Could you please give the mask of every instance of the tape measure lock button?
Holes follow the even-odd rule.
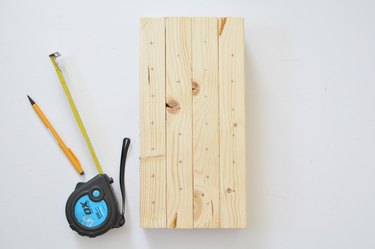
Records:
[[[92,192],[92,195],[96,198],[98,198],[101,194],[100,190],[96,189],[95,188]]]
[[[94,188],[93,186],[91,190],[90,188],[89,195],[91,200],[94,201],[98,202],[98,201],[102,200],[104,196],[104,191],[100,188],[102,187],[96,186]]]

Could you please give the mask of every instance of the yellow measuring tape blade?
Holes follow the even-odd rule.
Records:
[[[86,142],[93,160],[97,169],[98,173],[102,175],[103,171],[97,158],[96,154],[89,137],[84,126],[78,111],[72,97],[65,80],[61,71],[56,61],[56,57],[60,56],[60,55],[57,51],[56,53],[49,55],[49,57],[55,69],[66,96],[68,100],[73,113],[77,123],[84,138]]]

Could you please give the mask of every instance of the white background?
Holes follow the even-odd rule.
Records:
[[[375,248],[375,2],[358,0],[292,1],[265,0],[261,1],[218,0],[160,1],[110,1],[38,0],[28,1],[0,0],[0,232],[0,248],[90,248],[246,248],[253,249],[278,248],[314,249],[319,248],[358,249]],[[248,189],[248,228],[243,230],[144,230],[139,227],[139,79],[139,31],[139,16],[244,16],[246,37],[246,66]],[[80,237],[68,227],[64,213],[65,201],[78,181],[91,179],[96,173],[95,168],[49,59],[48,54],[59,50],[63,55],[60,61],[74,97],[105,171],[115,178],[115,190],[119,197],[118,171],[122,138],[127,135],[133,139],[127,165],[127,225],[94,239]],[[65,141],[79,157],[86,172],[85,178],[79,177],[30,106],[25,94],[30,94],[40,106]]]

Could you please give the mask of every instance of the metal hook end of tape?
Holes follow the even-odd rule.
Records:
[[[62,55],[58,52],[56,52],[51,54],[50,53],[49,57],[52,61],[53,59],[53,61],[57,68],[61,71],[61,70],[58,63],[57,64],[56,58]]]
[[[62,55],[58,52],[56,52],[51,54],[48,56],[56,58]]]

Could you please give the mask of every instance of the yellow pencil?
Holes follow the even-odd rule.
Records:
[[[77,157],[74,154],[65,144],[46,117],[41,110],[37,104],[32,100],[30,96],[27,95],[28,98],[33,108],[42,121],[45,125],[51,132],[52,134],[56,139],[60,147],[73,165],[75,167],[79,174],[83,175],[85,173],[84,172]]]

